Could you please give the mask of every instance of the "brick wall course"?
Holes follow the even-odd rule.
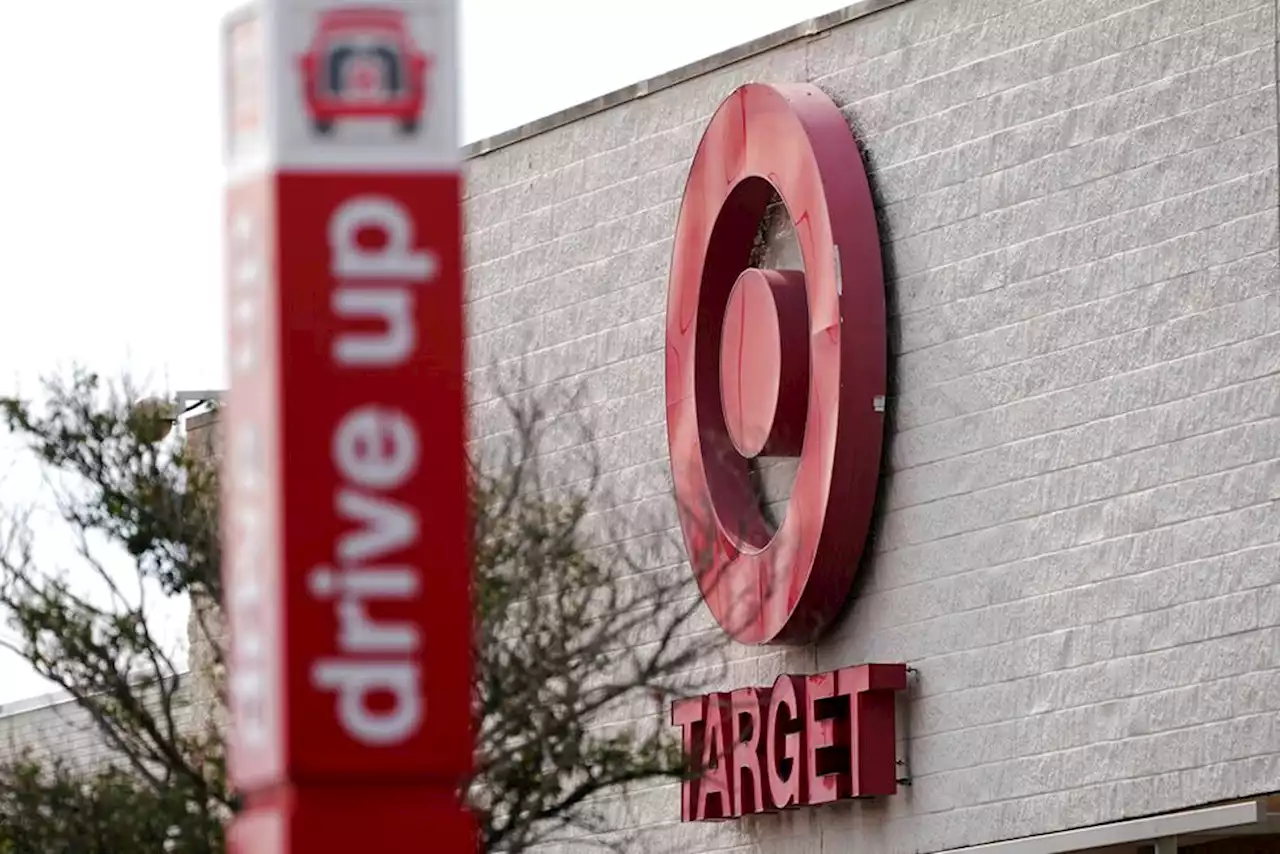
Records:
[[[54,694],[45,704],[14,712],[0,708],[0,764],[18,760],[25,754],[39,763],[57,756],[66,761],[70,767],[88,773],[100,772],[110,766],[127,767],[127,761],[110,746],[88,713],[71,701]],[[173,696],[173,712],[175,727],[181,732],[195,727],[196,721],[190,680],[183,679]]]

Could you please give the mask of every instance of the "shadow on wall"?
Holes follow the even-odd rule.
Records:
[[[892,239],[892,226],[885,212],[886,206],[879,184],[879,171],[874,150],[865,145],[862,136],[854,123],[851,130],[862,158],[877,219],[885,294],[886,362],[886,392],[880,476],[869,532],[860,560],[860,565],[843,608],[832,624],[837,626],[850,618],[854,603],[861,596],[869,577],[876,544],[883,530],[887,513],[888,484],[892,476],[891,463],[897,432],[897,418],[899,394],[898,373],[898,355],[901,344],[901,327],[896,249]],[[909,804],[912,797],[910,758],[911,728],[910,710],[921,691],[921,673],[909,667],[907,689],[898,697],[896,730],[898,739],[899,791],[894,797]],[[828,806],[835,811],[867,813],[881,816],[891,804],[887,798],[837,802]]]
[[[897,423],[898,374],[896,357],[901,339],[897,292],[898,264],[878,180],[879,173],[874,152],[866,148],[856,131],[852,129],[862,157],[877,217],[885,294],[887,353],[886,397],[879,483],[869,533],[854,580],[844,606],[831,624],[833,628],[850,618],[853,603],[865,589],[876,542],[885,527],[887,488]],[[811,836],[819,833],[810,826],[823,820],[822,814],[832,810],[861,814],[875,823],[889,807],[888,799],[861,799],[854,801],[838,801],[819,808],[790,809],[782,812],[743,816],[740,828],[761,846],[800,836]],[[761,220],[751,260],[752,266],[767,269],[805,269],[793,221],[780,197],[775,194]],[[766,518],[776,531],[785,516],[798,464],[798,457],[760,457],[753,460],[752,477]],[[897,798],[910,801],[909,726],[911,701],[919,692],[918,673],[910,672],[907,692],[899,698],[897,728],[900,746],[898,752],[900,789]],[[821,641],[808,647],[816,652]]]

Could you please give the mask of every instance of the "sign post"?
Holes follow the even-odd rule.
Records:
[[[459,796],[471,764],[470,679],[470,529],[466,472],[460,155],[457,135],[456,0],[263,0],[228,18],[224,31],[226,74],[226,226],[230,376],[223,483],[225,605],[229,627],[229,775],[245,806],[230,830],[231,849],[242,854],[274,854],[360,847],[372,851],[474,852],[474,828]]]

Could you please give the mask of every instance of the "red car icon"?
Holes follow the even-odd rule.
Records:
[[[335,121],[350,119],[392,119],[405,133],[412,133],[418,126],[424,105],[426,74],[430,61],[414,44],[404,13],[400,10],[363,7],[350,9],[331,9],[320,16],[315,35],[306,53],[299,58],[307,109],[315,129],[322,133],[330,132]]]

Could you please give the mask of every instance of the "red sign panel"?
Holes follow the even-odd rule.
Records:
[[[234,671],[238,733],[255,740],[232,755],[237,785],[251,789],[289,781],[460,778],[469,766],[469,571],[465,457],[459,178],[447,175],[285,174],[274,181],[276,283],[259,326],[265,345],[232,390],[229,406],[229,514],[242,525],[228,580],[233,619]],[[269,470],[235,468],[252,453],[271,455]],[[249,483],[275,512],[273,516],[242,497]],[[249,414],[265,414],[275,430],[244,427]],[[270,579],[261,558],[272,549],[281,572]],[[280,683],[269,687],[268,668]]]
[[[231,383],[226,418],[225,520],[227,612],[230,629],[230,775],[248,805],[230,835],[234,851],[261,854],[374,844],[380,851],[420,850],[429,832],[434,851],[474,852],[473,822],[457,801],[472,760],[469,499],[466,467],[461,182],[449,72],[435,110],[414,106],[413,124],[358,110],[356,134],[315,135],[310,82],[294,61],[312,31],[343,40],[334,69],[341,87],[384,85],[421,94],[427,85],[425,64],[409,45],[424,45],[451,73],[454,8],[450,0],[403,3],[392,15],[369,4],[292,0],[259,4],[264,61],[274,70],[262,78],[276,84],[259,149],[230,147],[227,236]],[[432,123],[415,140],[420,112]]]
[[[322,854],[329,851],[392,852],[446,852],[450,854],[476,854],[476,835],[471,818],[459,810],[452,797],[438,797],[405,787],[360,789],[347,787],[303,793],[295,790],[282,790],[238,818],[228,833],[229,849],[234,852],[297,852],[301,854]]]
[[[816,86],[749,84],[733,92],[712,117],[692,164],[678,222],[669,286],[666,337],[667,422],[675,488],[686,545],[707,603],[722,627],[741,643],[806,642],[815,638],[843,606],[868,534],[880,471],[887,351],[880,245],[872,197],[858,148],[839,109]],[[759,224],[775,192],[787,206],[800,246],[804,270],[759,270],[749,267]],[[761,454],[800,457],[786,517],[775,532],[767,523],[752,482],[750,460]]]
[[[684,782],[682,792],[682,821],[697,821],[729,818],[845,799],[895,794],[897,788],[895,692],[906,689],[907,671],[903,664],[871,664],[808,676],[781,675],[769,688],[747,688],[677,701],[672,708],[672,723],[682,728],[684,751],[702,772],[697,779]]]
[[[300,659],[289,671],[289,695],[307,699],[288,721],[295,752],[293,779],[428,778],[459,781],[470,766],[470,578],[463,344],[460,179],[455,175],[298,175],[280,178],[282,315],[288,319],[282,347],[285,512],[283,529],[286,565],[300,568],[286,583],[286,604],[292,620],[289,655]]]

